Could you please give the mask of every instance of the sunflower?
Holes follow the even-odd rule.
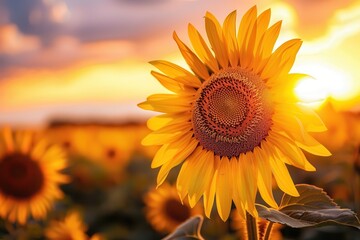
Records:
[[[294,95],[289,93],[296,82],[307,75],[301,74],[289,73],[302,42],[298,39],[289,40],[273,51],[274,45],[280,31],[281,21],[269,27],[270,8],[257,16],[257,9],[255,5],[243,16],[238,31],[236,31],[236,10],[227,16],[222,26],[212,14],[207,12],[205,18],[205,27],[211,50],[193,25],[189,24],[188,29],[189,37],[194,51],[182,42],[174,31],[173,37],[192,72],[170,62],[160,60],[150,62],[163,73],[153,71],[152,75],[173,94],[153,94],[144,102],[139,104],[140,108],[164,113],[148,119],[148,127],[153,131],[142,140],[143,145],[161,145],[152,162],[152,168],[160,167],[156,184],[162,184],[172,168],[182,163],[177,180],[177,188],[182,200],[187,196],[192,207],[203,196],[205,212],[209,218],[215,199],[218,213],[224,221],[228,218],[233,201],[241,217],[245,217],[247,212],[256,217],[255,200],[258,189],[265,202],[274,207],[278,206],[272,195],[272,174],[280,189],[292,196],[299,196],[287,169],[286,163],[308,171],[316,170],[306,159],[302,150],[318,155],[329,156],[330,152],[311,136],[308,132],[326,131],[326,127],[316,113],[300,104]]]
[[[34,141],[32,133],[12,133],[10,129],[4,129],[0,136],[0,217],[8,220],[11,222],[17,222],[24,225],[31,214],[34,219],[41,219],[45,217],[55,199],[63,198],[63,194],[58,185],[64,183],[68,182],[68,177],[60,172],[68,165],[60,147],[54,146],[49,146],[44,140]]]
[[[45,231],[45,235],[47,239],[52,240],[89,240],[87,239],[94,240],[99,240],[104,239],[98,234],[93,235],[90,239],[85,233],[87,227],[82,220],[78,212],[71,212],[66,215],[64,219],[60,221],[52,220],[49,225]]]
[[[198,205],[193,208],[191,208],[187,202],[181,202],[175,187],[168,184],[163,184],[160,188],[151,190],[145,195],[144,200],[146,206],[145,211],[147,220],[157,231],[167,233],[171,232],[179,225],[185,221],[189,218],[198,214],[202,214],[201,207]]]

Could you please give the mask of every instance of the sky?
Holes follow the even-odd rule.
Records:
[[[165,59],[186,67],[171,35],[175,30],[185,43],[189,43],[187,32],[187,26],[190,21],[200,32],[204,33],[204,14],[210,10],[221,22],[232,10],[237,10],[239,19],[247,9],[256,4],[261,12],[271,6],[272,12],[272,22],[283,19],[283,27],[277,45],[291,38],[301,38],[304,42],[292,71],[310,73],[317,81],[304,88],[310,99],[323,95],[330,96],[343,109],[357,109],[360,101],[356,100],[360,94],[360,64],[358,60],[360,53],[360,1],[348,0],[267,0],[257,1],[223,0],[101,0],[29,0],[21,1],[0,0],[0,124],[11,125],[42,125],[53,119],[64,118],[90,120],[127,120],[145,118],[150,114],[137,108],[136,104],[146,99],[149,94],[165,91],[149,73],[153,68],[148,62],[152,60]]]

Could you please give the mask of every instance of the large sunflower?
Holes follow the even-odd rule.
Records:
[[[61,198],[63,194],[59,188],[59,184],[68,182],[68,177],[60,172],[68,165],[64,155],[60,148],[56,146],[50,146],[44,141],[33,141],[32,134],[28,133],[12,133],[10,129],[5,129],[0,135],[0,217],[8,220],[11,222],[17,222],[24,225],[30,214],[35,219],[40,219],[45,217],[52,204],[55,199]]]
[[[155,61],[151,63],[163,73],[151,72],[154,77],[174,94],[157,94],[149,96],[147,101],[139,104],[140,108],[164,113],[148,120],[148,127],[154,131],[143,139],[144,145],[162,145],[154,157],[152,164],[153,169],[161,166],[157,180],[158,185],[162,184],[171,169],[183,162],[177,181],[177,189],[183,200],[187,195],[192,206],[203,196],[205,212],[209,218],[214,199],[220,216],[224,221],[228,218],[233,201],[241,217],[245,217],[246,211],[256,217],[255,200],[258,189],[265,202],[274,207],[278,206],[272,195],[272,174],[280,189],[293,196],[299,196],[287,169],[286,163],[308,171],[316,170],[305,158],[302,150],[318,155],[325,156],[331,154],[307,132],[326,131],[321,120],[313,111],[297,103],[298,99],[290,92],[297,81],[307,75],[289,73],[302,42],[298,39],[289,40],[273,51],[274,46],[280,30],[281,21],[269,27],[270,8],[257,16],[257,10],[255,5],[243,16],[238,31],[236,31],[236,12],[229,13],[222,26],[211,13],[206,13],[205,20],[206,33],[211,46],[211,50],[194,26],[189,23],[188,32],[194,51],[184,44],[174,31],[173,37],[192,72],[166,61]]]

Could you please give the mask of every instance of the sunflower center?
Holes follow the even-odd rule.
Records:
[[[174,199],[168,199],[165,203],[164,207],[164,211],[166,215],[167,216],[171,219],[175,221],[180,223],[183,222],[188,219],[191,215],[190,209],[186,205],[182,205],[178,200]]]
[[[113,148],[108,148],[106,151],[106,155],[108,159],[113,159],[115,158],[117,154],[116,155],[116,150]]]
[[[209,150],[220,156],[226,156],[230,157],[239,155],[253,150],[268,135],[272,122],[271,120],[273,109],[269,96],[268,90],[264,82],[256,75],[246,70],[239,68],[226,69],[214,74],[206,81],[202,85],[197,94],[197,99],[193,107],[193,112],[192,117],[195,137],[205,149]]]
[[[44,176],[39,164],[26,155],[19,153],[14,153],[4,156],[0,161],[0,192],[6,195],[19,199],[27,199],[33,196],[40,191],[44,183]]]

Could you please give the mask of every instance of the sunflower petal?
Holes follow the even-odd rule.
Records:
[[[217,61],[209,49],[207,45],[204,40],[200,34],[195,28],[193,25],[189,24],[188,27],[188,34],[193,47],[195,51],[201,60],[209,67],[212,72],[216,72],[220,69],[219,68]]]
[[[270,147],[269,147],[267,142],[262,142],[265,143],[261,146],[265,149],[266,153],[269,157],[270,166],[278,186],[283,191],[288,194],[292,196],[299,196],[299,194],[287,169],[283,161],[278,158],[273,151],[274,150],[270,150]]]
[[[298,146],[304,150],[312,154],[320,156],[326,156],[324,157],[330,156],[332,155],[330,151],[324,146],[321,144],[311,136],[309,134],[308,139],[312,138],[314,145],[306,145],[300,142],[298,142],[296,141],[297,146]],[[316,141],[319,144],[315,144]]]
[[[189,188],[191,177],[188,177],[192,174],[192,170],[190,167],[190,163],[191,163],[197,160],[199,156],[202,152],[203,151],[202,147],[197,147],[188,157],[186,161],[183,164],[180,170],[177,180],[176,186],[178,190],[180,198],[183,199],[185,198],[189,191]]]
[[[228,61],[227,46],[225,41],[224,40],[223,32],[221,26],[215,17],[209,12],[207,12],[205,18],[205,26],[208,38],[217,59],[222,68],[224,68],[228,67]]]
[[[166,114],[162,114],[160,115],[154,116],[149,119],[148,119],[147,123],[147,127],[151,130],[157,130],[169,124],[172,120],[176,119],[175,115]]]
[[[268,29],[265,32],[261,38],[259,45],[259,47],[257,50],[257,55],[261,56],[261,59],[265,59],[269,57],[272,53],[277,39],[279,35],[282,23],[282,21],[279,21],[274,24]]]
[[[217,183],[218,167],[219,166],[221,161],[219,156],[215,155],[214,158],[214,176],[212,180],[210,186],[209,184],[208,189],[204,192],[204,196],[203,199],[204,203],[205,215],[210,219],[211,211],[213,207],[215,196]]]
[[[179,66],[170,62],[162,60],[159,60],[155,61],[151,61],[150,64],[151,64],[170,77],[173,78],[180,83],[184,85],[189,87],[193,87],[197,88],[201,86],[201,81],[195,76],[190,72]]]
[[[231,206],[232,202],[232,190],[231,185],[228,184],[232,182],[231,176],[228,172],[231,172],[229,160],[227,157],[223,157],[221,160],[219,168],[217,174],[216,198],[216,204],[218,212],[222,220],[225,221],[227,220],[230,213]]]
[[[257,185],[258,183],[259,192],[264,201],[274,208],[275,208],[279,207],[274,198],[272,190],[272,175],[270,170],[271,168],[269,161],[269,159],[265,156],[264,155],[263,150],[258,147],[257,146],[254,150],[254,156],[256,160],[257,158],[258,174],[258,178]]]
[[[188,173],[189,171],[188,166],[190,158],[191,158],[194,153],[191,155],[189,156],[188,160],[183,163],[179,172],[177,179],[176,186],[180,198],[183,202],[183,199],[187,196],[190,182],[189,180]]]
[[[238,42],[240,54],[240,62],[241,66],[245,67],[245,68],[249,66],[249,64],[252,60],[253,56],[253,50],[256,39],[256,29],[257,9],[256,5],[255,5],[246,12],[242,18],[239,28],[238,33]]]
[[[282,156],[287,159],[288,159],[291,164],[292,165],[296,167],[301,168],[307,171],[314,171],[316,170],[314,166],[308,162],[305,156],[301,150],[295,145],[291,143],[294,142],[290,139],[279,133],[280,134],[273,132],[268,136],[267,140],[277,147],[277,149],[281,152],[281,156]]]
[[[240,176],[242,177],[242,183],[243,181],[242,187],[243,187],[246,194],[245,195],[246,199],[245,200],[245,205],[247,209],[248,212],[255,217],[257,217],[257,212],[255,206],[255,201],[257,190],[257,168],[253,153],[251,152],[247,152],[246,155],[244,154],[241,155],[239,161]]]
[[[261,39],[265,33],[268,28],[269,23],[270,21],[271,13],[271,9],[267,9],[267,10],[261,13],[257,19],[257,28],[256,39],[254,49],[254,53],[255,55],[258,51],[259,46],[260,48],[260,43]]]
[[[279,79],[278,76],[289,72],[295,60],[296,55],[302,44],[301,40],[297,39],[293,39],[284,43],[278,48],[275,51],[270,57],[269,61],[264,68],[261,74],[261,79],[268,79],[267,85],[270,86],[276,85],[278,82],[275,80]]]
[[[160,145],[173,142],[179,138],[181,136],[189,132],[192,126],[191,124],[180,124],[176,125],[171,125],[163,128],[157,131],[153,131],[143,138],[141,144],[147,146],[156,145]]]
[[[155,71],[151,71],[151,74],[166,88],[173,92],[177,92],[176,93],[183,91],[181,90],[184,90],[184,86],[183,84],[168,76]]]
[[[256,52],[255,56],[258,56],[258,61],[253,63],[255,64],[254,68],[257,74],[261,73],[261,72],[266,65],[270,56],[272,52],[276,41],[279,35],[281,26],[281,21],[279,21],[265,31],[264,35],[262,36]]]
[[[245,219],[246,217],[246,213],[245,202],[246,196],[244,191],[243,190],[243,185],[240,168],[239,165],[239,161],[240,160],[235,157],[231,157],[233,158],[230,160],[231,178],[233,179],[232,184],[232,190],[233,188],[232,195],[233,193],[232,198],[236,207],[237,211],[242,218]]]
[[[180,51],[181,51],[182,55],[187,63],[195,74],[204,80],[208,79],[210,77],[208,71],[206,67],[194,53],[180,40],[176,33],[177,32],[173,32],[173,37],[178,46]]]
[[[238,52],[239,54],[238,46],[236,38],[236,11],[232,11],[226,18],[223,25],[224,32],[225,38],[227,42],[228,48],[228,54],[230,63],[232,67],[234,67],[238,66],[239,59]]]
[[[198,201],[205,191],[206,189],[211,183],[212,178],[214,174],[214,153],[211,151],[207,151],[203,150],[203,154],[202,152],[199,157],[195,161],[189,162],[189,165],[192,170],[192,172],[189,189],[189,197],[192,198],[195,203],[198,202]]]

